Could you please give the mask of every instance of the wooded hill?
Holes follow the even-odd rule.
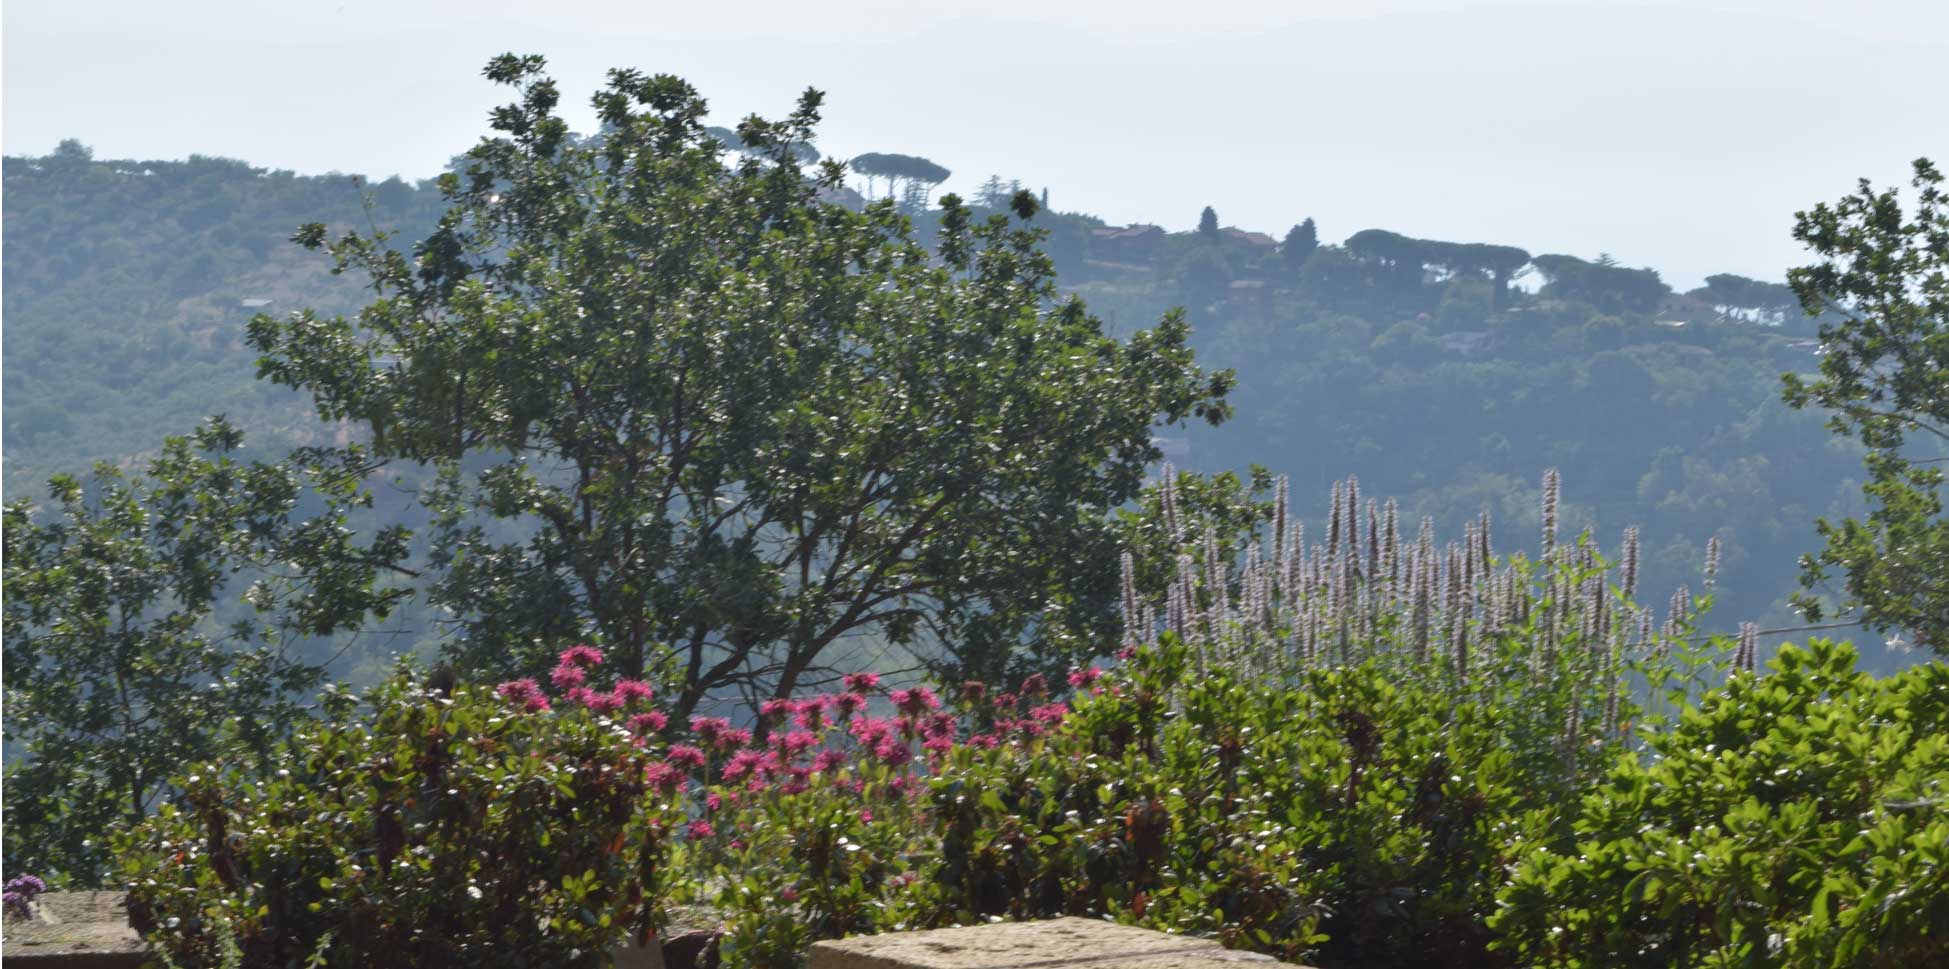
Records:
[[[1410,521],[1429,514],[1448,527],[1487,508],[1510,531],[1535,523],[1537,477],[1545,466],[1563,469],[1568,535],[1586,526],[1610,539],[1633,523],[1644,529],[1646,589],[1698,584],[1705,542],[1716,532],[1726,548],[1711,626],[1794,624],[1783,598],[1794,588],[1797,556],[1818,546],[1811,522],[1858,506],[1859,449],[1779,402],[1779,373],[1813,370],[1820,348],[1782,285],[1724,275],[1689,293],[1674,293],[1653,270],[1499,244],[1427,241],[1392,232],[1297,225],[1279,235],[1225,225],[1214,212],[1196,232],[1109,225],[1082,213],[1038,215],[1062,282],[1122,333],[1152,324],[1169,306],[1187,307],[1201,364],[1237,368],[1236,418],[1222,427],[1159,430],[1177,464],[1208,471],[1266,465],[1316,490],[1351,472],[1374,494],[1400,494]],[[430,184],[268,171],[232,159],[100,160],[72,141],[45,158],[5,158],[5,488],[30,495],[48,474],[141,455],[209,413],[227,413],[264,453],[333,435],[296,396],[257,381],[242,331],[253,313],[352,312],[369,294],[330,273],[329,261],[285,243],[299,223],[397,230],[404,245],[429,231],[443,204]],[[975,201],[999,208],[1011,187],[993,178]],[[1865,650],[1869,666],[1894,663],[1875,646]],[[911,214],[924,234],[933,216],[916,206]]]

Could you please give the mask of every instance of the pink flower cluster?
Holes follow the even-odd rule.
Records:
[[[694,742],[672,742],[644,774],[647,785],[666,794],[677,794],[695,782],[703,784],[703,806],[711,813],[767,790],[788,794],[806,790],[814,776],[825,775],[853,791],[865,790],[867,769],[883,769],[884,790],[900,798],[918,790],[913,764],[920,755],[935,765],[959,745],[983,751],[1037,737],[1059,726],[1069,711],[1065,703],[1050,700],[1047,680],[1030,676],[1017,692],[990,693],[985,684],[970,681],[957,691],[964,712],[944,711],[941,697],[924,685],[885,692],[891,716],[875,716],[867,711],[881,685],[879,675],[865,671],[844,676],[844,692],[801,699],[772,699],[759,706],[757,730],[736,727],[728,717],[691,717],[688,733]],[[649,683],[622,678],[606,691],[591,687],[591,673],[605,661],[601,650],[580,644],[562,651],[549,677],[561,700],[601,716],[627,712],[626,725],[640,747],[667,733],[671,723],[664,712],[644,708],[655,698]],[[551,711],[550,697],[535,679],[520,679],[500,684],[497,693],[527,713]],[[986,732],[963,736],[963,713],[973,709],[994,726]],[[1093,687],[1104,671],[1089,667],[1069,674],[1069,684],[1079,690]],[[693,840],[716,835],[708,820],[696,820],[687,829]]]
[[[647,704],[654,699],[654,689],[645,681],[619,678],[607,692],[589,688],[589,671],[605,662],[602,651],[589,645],[576,645],[562,651],[548,679],[565,700],[600,714],[611,714],[626,710],[633,704]],[[519,704],[525,712],[539,712],[551,709],[551,702],[535,679],[525,678],[502,683],[496,688],[499,695]],[[639,734],[661,731],[666,723],[665,715],[652,711],[633,715],[629,721],[630,730]]]

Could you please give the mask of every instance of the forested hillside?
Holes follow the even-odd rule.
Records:
[[[1201,364],[1238,370],[1232,422],[1159,432],[1178,465],[1210,471],[1266,465],[1312,491],[1351,473],[1376,494],[1402,495],[1410,521],[1429,514],[1448,528],[1485,510],[1515,534],[1536,524],[1538,473],[1553,465],[1565,474],[1568,533],[1586,525],[1611,542],[1626,525],[1643,526],[1646,589],[1696,583],[1707,539],[1718,534],[1726,550],[1711,627],[1793,625],[1783,600],[1795,585],[1798,555],[1818,546],[1812,521],[1858,505],[1859,449],[1779,402],[1779,373],[1814,369],[1819,349],[1783,286],[1722,275],[1692,294],[1673,293],[1653,271],[1499,245],[1448,244],[1359,227],[1229,227],[1213,212],[1197,232],[1175,233],[1056,212],[1039,216],[1062,283],[1123,334],[1151,324],[1170,306],[1186,307]],[[5,159],[5,483],[10,495],[34,493],[48,474],[144,454],[209,413],[226,412],[264,451],[333,436],[296,396],[256,380],[243,329],[253,313],[349,312],[370,295],[331,275],[329,261],[285,242],[300,223],[399,230],[407,243],[428,231],[443,204],[430,185],[265,171],[231,159],[99,160],[73,141],[48,157]],[[911,184],[904,200],[925,237],[933,217]],[[995,209],[1012,193],[996,179],[974,201]],[[1864,651],[1869,666],[1895,663],[1875,645]]]
[[[347,312],[360,304],[358,287],[330,276],[330,263],[306,254],[287,240],[304,221],[425,233],[439,211],[435,195],[393,179],[373,186],[347,175],[306,176],[255,169],[240,161],[198,157],[180,161],[93,160],[85,146],[69,141],[49,157],[4,159],[5,487],[11,495],[34,490],[52,471],[79,471],[95,460],[118,460],[157,448],[164,434],[185,432],[206,414],[226,412],[254,431],[260,446],[316,435],[318,428],[296,396],[254,380],[254,356],[243,344],[244,325],[252,314],[313,306],[324,312]]]

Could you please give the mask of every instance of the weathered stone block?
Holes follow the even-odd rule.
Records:
[[[1224,949],[1215,941],[1078,918],[1063,918],[1036,922],[1005,923],[863,937],[817,943],[812,947],[808,969],[1097,969],[1244,969],[1239,963],[1252,963],[1251,969],[1286,969],[1285,965],[1264,955]]]
[[[13,969],[136,969],[146,960],[146,950],[139,936],[129,925],[122,892],[55,892],[42,895],[36,902],[34,919],[8,919],[1,953]]]

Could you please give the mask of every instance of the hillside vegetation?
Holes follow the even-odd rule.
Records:
[[[1784,286],[1720,275],[1693,293],[1674,293],[1654,271],[1500,245],[1446,243],[1363,229],[1334,246],[1312,222],[1262,233],[1221,224],[1217,212],[1200,232],[1170,233],[1152,226],[1110,226],[1082,213],[1039,214],[1062,289],[1083,296],[1113,332],[1126,334],[1183,305],[1201,362],[1238,371],[1234,422],[1165,432],[1164,451],[1178,466],[1209,471],[1271,465],[1314,487],[1353,472],[1379,491],[1402,496],[1406,513],[1454,523],[1484,512],[1517,526],[1535,522],[1533,482],[1540,467],[1560,467],[1579,501],[1565,509],[1566,524],[1608,534],[1641,525],[1650,588],[1684,582],[1715,534],[1725,548],[1714,626],[1750,619],[1785,627],[1799,556],[1817,545],[1812,520],[1858,508],[1859,448],[1779,403],[1779,373],[1817,367],[1819,347]],[[243,332],[253,313],[350,312],[369,294],[287,240],[300,223],[400,232],[401,244],[424,236],[443,207],[432,184],[262,170],[232,159],[98,160],[72,141],[47,157],[5,159],[5,485],[11,494],[36,494],[49,474],[153,452],[165,434],[186,432],[208,413],[227,413],[263,452],[346,432],[319,425],[298,396],[259,380]],[[978,211],[1000,211],[1020,185],[992,177],[972,199]],[[939,214],[912,190],[903,202],[922,239],[933,239]],[[1887,659],[1878,646],[1865,655],[1871,668]],[[847,190],[833,197],[857,206],[863,196]]]

